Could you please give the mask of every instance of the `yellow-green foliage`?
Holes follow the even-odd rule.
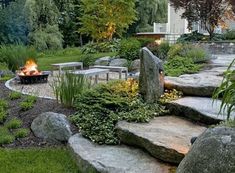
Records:
[[[90,35],[93,39],[98,40],[111,40],[114,34],[121,36],[124,31],[129,27],[129,25],[133,23],[136,18],[135,1],[133,0],[117,0],[113,1],[107,0],[109,1],[103,0],[81,0],[80,2],[81,16],[80,15],[81,28],[78,30],[82,33],[86,35]]]
[[[133,79],[129,79],[126,81],[117,81],[110,84],[109,85],[109,89],[112,90],[113,93],[124,96],[130,97],[132,98],[137,96],[138,94],[139,89],[138,84],[139,83],[135,80]]]
[[[162,95],[159,101],[164,104],[165,103],[175,100],[176,100],[182,97],[183,95],[184,94],[180,91],[178,91],[174,89],[172,90],[165,90],[164,94]]]
[[[138,84],[134,79],[130,79],[126,81],[117,81],[106,84],[101,85],[86,91],[76,97],[76,109],[78,110],[76,114],[71,117],[73,123],[77,125],[82,135],[86,136],[88,138],[94,142],[101,144],[118,144],[119,140],[115,131],[115,126],[118,121],[123,120],[131,122],[147,122],[154,117],[166,112],[159,104],[149,104],[145,103],[142,99],[138,97]]]

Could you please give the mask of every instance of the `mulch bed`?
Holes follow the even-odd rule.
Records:
[[[32,122],[36,117],[42,113],[47,112],[52,112],[61,113],[67,116],[71,115],[72,114],[76,111],[72,109],[68,109],[63,107],[54,100],[48,99],[38,98],[33,108],[27,111],[21,111],[19,106],[20,102],[24,99],[10,100],[8,97],[11,90],[5,87],[5,82],[0,81],[0,98],[8,101],[9,105],[8,113],[9,113],[7,120],[16,117],[22,120],[23,122],[23,127],[26,128],[30,129],[30,127]],[[64,144],[57,144],[46,142],[45,141],[34,136],[33,132],[30,130],[30,134],[28,137],[21,139],[16,139],[12,144],[4,145],[1,147],[13,148],[17,148],[17,147],[21,148],[30,147],[42,147],[49,146],[62,145],[66,145]],[[72,125],[71,125],[73,133],[77,132],[76,131],[76,128]]]

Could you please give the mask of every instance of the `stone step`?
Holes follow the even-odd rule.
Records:
[[[207,128],[192,123],[188,121],[178,117],[172,116],[164,116],[162,117],[157,117],[148,123],[130,123],[122,121],[118,123],[117,128],[117,132],[122,142],[126,144],[140,147],[148,151],[154,157],[169,163],[179,164],[189,150],[191,144],[190,142],[191,138],[199,135]]]
[[[210,98],[200,97],[185,97],[171,102],[167,104],[167,108],[171,111],[170,112],[176,114],[174,115],[182,116],[186,117],[194,121],[210,125],[219,123],[221,121],[226,119],[226,111],[219,113],[221,102],[222,101],[218,100],[212,101],[214,100]],[[235,112],[231,112],[231,117],[235,117]]]
[[[90,140],[83,138],[80,134],[76,134],[70,138],[68,144],[71,150],[77,159],[77,163],[81,173],[91,173],[89,172],[96,173],[169,173],[176,169],[174,166],[160,162],[146,153],[138,149],[122,145],[116,146],[98,145],[91,142]]]
[[[170,76],[165,77],[165,80],[164,85],[166,89],[175,89],[184,93],[184,95],[195,96],[212,96],[215,89],[221,84],[223,78],[224,77],[215,75],[219,73],[215,72],[211,72],[209,73],[187,74],[179,76],[180,77],[168,77]]]

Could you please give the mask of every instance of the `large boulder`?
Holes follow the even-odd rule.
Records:
[[[140,93],[145,101],[149,103],[157,102],[161,95],[163,94],[164,90],[164,82],[163,65],[161,60],[154,55],[153,54],[152,52],[145,47],[141,49],[141,55],[140,53],[141,60],[140,75],[139,79]]]
[[[177,173],[235,173],[235,128],[223,127],[217,127],[215,128],[211,128],[204,132],[195,142],[189,152],[180,164],[177,170]]]
[[[130,70],[134,72],[139,72],[140,70],[140,59],[135,59],[137,60],[132,61],[130,65]]]
[[[128,65],[128,61],[125,59],[120,58],[116,58],[112,60],[111,61],[109,64],[109,66],[115,66],[126,67]]]
[[[109,56],[105,56],[107,57],[103,57],[96,60],[94,64],[97,65],[101,65],[108,66],[112,58]]]
[[[36,117],[33,121],[31,125],[31,128],[33,132],[37,137],[45,139],[46,141],[55,142],[66,142],[72,134],[71,130],[70,129],[70,125],[65,115],[51,112],[41,113],[37,118]]]

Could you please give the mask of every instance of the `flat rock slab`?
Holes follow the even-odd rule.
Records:
[[[235,55],[213,55],[214,58],[212,58],[209,65],[215,67],[225,67],[223,66],[227,67],[229,66],[235,57]]]
[[[69,139],[69,146],[77,159],[77,163],[82,173],[114,173],[168,173],[175,168],[165,164],[161,163],[154,158],[149,155],[138,149],[133,148],[125,146],[117,146],[97,145],[93,143],[87,139],[83,138],[80,134],[76,134]]]
[[[216,124],[220,122],[221,121],[226,119],[226,111],[219,114],[221,102],[220,100],[217,100],[213,102],[213,99],[209,98],[201,97],[185,97],[171,102],[167,104],[167,106],[170,110],[170,111],[176,115],[180,116],[184,116],[192,120],[206,124]],[[235,112],[231,112],[231,117],[235,117]]]
[[[195,96],[212,96],[213,93],[216,88],[221,84],[223,77],[221,76],[213,75],[212,72],[210,73],[188,74],[179,76],[180,77],[165,77],[165,88],[170,89],[175,89],[181,91],[186,95]]]
[[[209,69],[208,69],[201,72],[199,73],[205,73],[214,75],[219,76],[223,76],[225,71],[229,68],[227,67],[214,67]],[[231,67],[231,70],[235,70],[235,67]]]
[[[146,150],[153,156],[164,161],[172,163],[179,164],[189,150],[191,144],[190,142],[191,138],[199,135],[207,128],[192,123],[184,119],[173,116],[164,116],[162,117],[158,117],[154,119],[148,123],[130,123],[122,121],[118,123],[117,127],[117,131],[120,138],[122,142],[131,145],[138,146]]]

